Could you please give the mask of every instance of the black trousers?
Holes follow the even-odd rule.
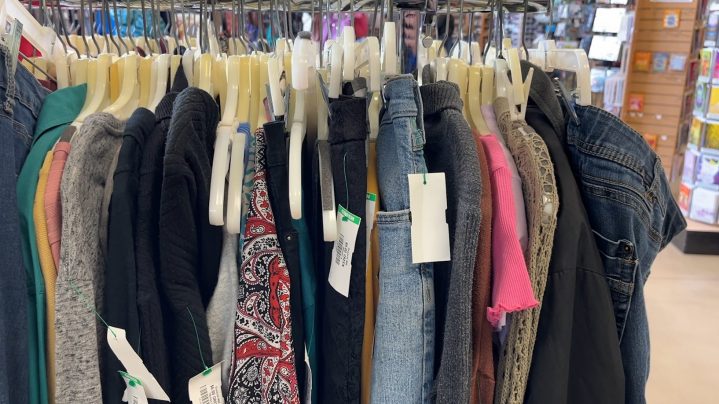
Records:
[[[323,285],[323,299],[319,311],[322,321],[319,344],[320,391],[318,403],[359,403],[361,391],[361,358],[363,338],[365,303],[366,241],[366,188],[367,178],[366,155],[367,123],[366,102],[365,98],[343,97],[330,103],[329,140],[334,190],[336,204],[340,204],[362,219],[360,225],[351,262],[352,268],[348,298],[344,296],[328,285],[329,260],[325,259],[322,276],[318,276],[318,283]],[[328,245],[329,251],[325,250],[325,258],[331,255],[331,245]]]
[[[290,275],[290,305],[292,324],[292,340],[299,391],[299,397],[303,400],[305,396],[306,386],[305,349],[303,314],[303,306],[299,244],[298,234],[293,225],[289,203],[287,149],[284,122],[280,121],[274,121],[264,125],[267,142],[265,157],[266,161],[269,196],[281,250]]]

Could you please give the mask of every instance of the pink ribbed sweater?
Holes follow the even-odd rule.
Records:
[[[496,329],[504,313],[508,313],[523,310],[537,306],[538,302],[534,297],[523,253],[517,236],[515,211],[511,180],[511,174],[501,146],[495,136],[484,136],[480,139],[485,151],[490,171],[490,179],[492,190],[492,253],[493,275],[492,306],[487,309],[487,319]]]
[[[52,255],[56,267],[59,271],[60,265],[60,245],[62,230],[62,210],[60,198],[60,188],[64,167],[71,149],[71,143],[60,140],[55,146],[47,182],[44,204],[45,210],[48,235],[48,240],[50,244]]]

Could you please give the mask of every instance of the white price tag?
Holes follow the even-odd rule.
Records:
[[[348,298],[351,274],[351,262],[361,218],[351,213],[341,205],[339,205],[337,216],[338,235],[333,247],[331,266],[328,280],[331,286],[339,293]]]
[[[131,404],[148,404],[148,400],[144,389],[141,381],[129,374],[124,372],[120,372],[123,378],[126,383],[126,388],[122,397],[122,401]]]
[[[189,397],[193,404],[224,404],[224,400],[221,387],[222,387],[221,376],[222,372],[221,367],[222,362],[220,362],[190,379],[188,385]]]
[[[112,327],[108,327],[107,340],[111,349],[118,359],[123,365],[128,373],[136,379],[141,381],[147,398],[165,401],[170,401],[169,397],[146,367],[140,358],[130,345],[126,338],[126,333],[124,329]]]
[[[447,201],[445,175],[444,173],[432,173],[430,174],[408,174],[411,218],[412,220],[411,227],[412,261],[414,264],[431,262],[450,261],[450,253],[449,230],[446,220]]]

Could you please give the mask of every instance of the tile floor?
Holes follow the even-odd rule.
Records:
[[[651,371],[647,391],[647,404],[690,404],[719,403],[719,256],[685,255],[671,244],[657,258],[653,266],[651,275],[645,289],[650,326],[651,344]]]

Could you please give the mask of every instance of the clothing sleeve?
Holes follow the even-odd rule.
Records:
[[[504,313],[508,313],[527,309],[539,305],[533,293],[526,264],[515,226],[516,219],[515,214],[514,197],[511,185],[511,174],[506,164],[501,148],[496,139],[485,136],[482,141],[490,162],[493,205],[492,230],[492,252],[493,274],[492,306],[487,309],[487,317],[492,326],[497,328]]]
[[[212,354],[205,309],[199,287],[199,272],[203,270],[217,270],[217,268],[201,268],[201,253],[199,246],[198,223],[195,222],[195,197],[197,193],[196,184],[189,172],[180,164],[171,168],[173,162],[166,159],[163,179],[159,223],[160,267],[161,285],[168,302],[170,311],[168,322],[170,333],[168,339],[171,345],[171,355],[170,359],[172,372],[173,402],[189,403],[187,387],[188,380],[205,369],[203,363],[212,366]]]

